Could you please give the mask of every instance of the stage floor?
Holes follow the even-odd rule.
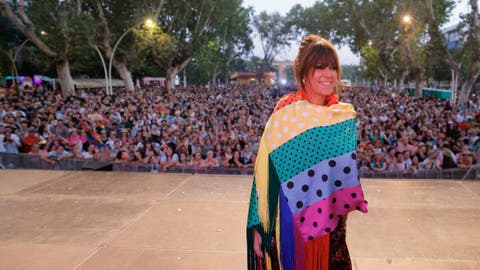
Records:
[[[251,176],[204,175],[109,172],[79,172],[20,170],[0,170],[0,269],[10,270],[23,269],[88,269],[141,270],[156,269],[246,269],[245,228],[251,182]],[[364,270],[385,269],[459,270],[480,269],[480,181],[410,180],[362,179],[366,198],[369,202],[369,214],[362,214],[357,211],[348,217],[347,236],[354,269]]]

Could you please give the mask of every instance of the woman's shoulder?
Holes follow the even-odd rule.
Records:
[[[274,112],[275,112],[301,99],[296,93],[290,93],[286,94],[280,98],[275,107]]]
[[[333,109],[338,109],[345,110],[349,111],[349,110],[353,111],[355,110],[353,104],[351,103],[343,102],[339,102],[330,106]]]

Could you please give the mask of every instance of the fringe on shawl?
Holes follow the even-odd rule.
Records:
[[[269,189],[270,181],[268,173],[269,173],[269,162],[267,145],[266,138],[266,132],[264,132],[259,145],[258,155],[256,160],[255,169],[255,180],[256,188],[258,196],[258,214],[263,230],[266,231],[270,227],[269,210],[268,204],[269,200]]]

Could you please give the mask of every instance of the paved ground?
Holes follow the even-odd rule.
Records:
[[[73,172],[18,170],[0,170],[0,269],[10,270],[23,269],[60,269],[64,270],[89,269],[246,269],[245,237],[244,233],[251,180],[249,176],[220,176],[110,172]],[[427,180],[423,181],[362,179],[370,212],[366,215],[359,213],[351,214],[348,221],[348,241],[355,269],[368,270],[378,269],[441,270],[480,269],[480,182],[465,181]]]

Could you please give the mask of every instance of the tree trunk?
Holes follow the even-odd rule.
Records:
[[[73,80],[70,73],[70,69],[68,59],[57,60],[56,65],[57,73],[60,86],[62,91],[62,95],[63,97],[67,97],[71,95],[75,95],[75,92]]]
[[[217,68],[215,67],[212,71],[212,84],[214,87],[217,83],[216,84],[216,79],[217,71],[216,73]]]
[[[457,101],[457,96],[458,82],[458,78],[459,74],[456,69],[452,68],[451,69],[452,74],[451,83],[451,100],[453,105],[456,105]]]
[[[477,73],[472,76],[471,76],[463,83],[459,97],[458,101],[460,105],[464,105],[468,102],[468,98],[473,87],[479,75],[479,72],[477,72]]]
[[[420,69],[419,68],[415,68],[415,73],[414,71],[415,77],[415,97],[422,97],[423,82],[422,81],[422,73]]]
[[[175,78],[178,74],[180,71],[184,70],[193,57],[191,56],[187,58],[179,65],[175,66],[173,66],[169,65],[167,69],[166,80],[166,86],[168,90],[171,90],[175,88]],[[161,61],[157,59],[153,59],[154,63],[155,63],[159,66],[162,67],[165,65],[162,65]]]
[[[417,74],[416,73],[415,80],[415,97],[422,97],[423,82],[422,81],[421,76],[417,76]]]
[[[131,73],[128,69],[126,63],[126,61],[120,61],[114,60],[113,63],[115,69],[125,84],[126,89],[130,91],[133,91],[134,89],[134,85]]]
[[[171,90],[175,88],[175,77],[177,76],[178,72],[178,67],[171,67],[167,69],[166,80],[166,86],[168,90]]]
[[[397,84],[396,89],[397,93],[402,93],[404,90],[404,78],[401,78],[401,79],[397,81]]]

